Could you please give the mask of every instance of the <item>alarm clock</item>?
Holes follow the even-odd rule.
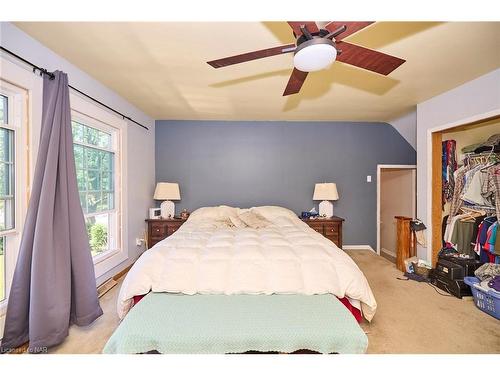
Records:
[[[149,211],[149,219],[161,219],[161,209],[159,208],[150,208]]]

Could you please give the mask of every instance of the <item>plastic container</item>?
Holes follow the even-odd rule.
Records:
[[[472,291],[475,305],[482,311],[500,320],[500,292],[497,292],[491,289],[490,290],[486,290],[479,286],[480,280],[475,277],[465,277],[464,280],[465,283],[470,286]]]

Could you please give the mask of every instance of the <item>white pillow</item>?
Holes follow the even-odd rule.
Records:
[[[245,224],[254,229],[257,229],[264,228],[271,224],[270,221],[265,218],[265,217],[254,211],[248,211],[240,214],[239,217]]]
[[[190,214],[189,219],[209,219],[220,220],[227,219],[231,216],[236,216],[238,213],[238,208],[223,205],[215,207],[203,207],[196,210]]]
[[[230,216],[229,219],[233,225],[234,227],[239,228],[243,228],[247,227],[247,226],[243,220],[242,220],[237,216]]]
[[[281,216],[297,219],[297,215],[292,211],[286,208],[278,206],[260,206],[258,207],[253,207],[251,210],[258,213],[266,218],[266,219],[271,220]]]

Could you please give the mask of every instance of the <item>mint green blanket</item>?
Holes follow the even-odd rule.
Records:
[[[368,339],[353,316],[335,296],[327,295],[190,295],[159,293],[149,293],[127,315],[105,345],[102,353],[142,353],[155,350],[161,353],[192,353],[207,354],[240,353],[251,350],[262,351],[292,352],[299,349],[308,349],[323,353],[363,353],[367,350]]]

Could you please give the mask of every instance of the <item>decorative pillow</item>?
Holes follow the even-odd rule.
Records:
[[[219,206],[215,207],[203,207],[198,209],[191,213],[190,219],[196,218],[197,219],[213,219],[217,220],[222,219],[226,219],[230,216],[237,215],[238,213],[238,208],[227,206]]]
[[[271,224],[267,219],[258,213],[253,211],[248,211],[240,214],[239,217],[245,224],[254,229],[257,229],[264,228]]]
[[[237,216],[230,216],[229,219],[233,225],[234,227],[239,228],[243,228],[247,227],[247,224]]]
[[[278,217],[288,217],[293,219],[297,219],[297,215],[292,211],[286,208],[278,206],[257,206],[259,207],[254,207],[250,210],[259,214],[267,219],[272,221],[274,219]]]
[[[217,219],[213,221],[213,222],[217,229],[224,228],[230,228],[235,227],[235,226],[230,219],[231,218],[224,218],[222,219]]]

